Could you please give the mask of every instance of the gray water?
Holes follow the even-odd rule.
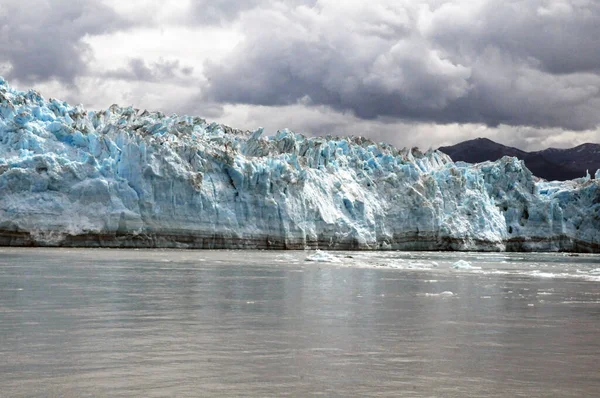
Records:
[[[320,254],[314,257],[336,262],[304,262],[309,252],[18,249],[0,248],[0,395],[5,397],[164,396],[262,396],[547,397],[600,397],[600,256],[567,257],[560,254],[351,253],[333,253],[333,257]],[[452,269],[452,264],[461,258],[482,269]]]

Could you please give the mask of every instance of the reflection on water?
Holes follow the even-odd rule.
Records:
[[[199,251],[0,249],[0,390],[2,396],[308,396],[406,396],[577,397],[597,395],[600,390],[600,374],[597,359],[600,355],[600,282],[576,275],[596,269],[598,257],[563,258],[549,257],[542,264],[539,256],[469,255],[468,260],[484,269],[479,272],[455,272],[449,268],[457,254],[338,254],[345,261],[339,264],[305,263],[306,253]],[[391,268],[384,265],[417,256],[415,263],[436,264],[431,269]],[[557,275],[552,278],[529,275],[545,265]],[[384,267],[347,267],[356,260]]]

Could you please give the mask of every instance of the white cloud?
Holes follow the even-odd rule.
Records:
[[[192,65],[197,73],[195,77],[201,77],[204,63],[208,60],[219,61],[232,50],[241,39],[241,35],[234,30],[217,27],[194,28],[187,26],[164,26],[159,29],[155,27],[143,27],[123,32],[117,32],[110,34],[91,36],[85,38],[85,42],[90,46],[95,55],[95,61],[92,65],[94,72],[99,73],[125,66],[132,58],[142,58],[148,62],[156,62],[162,59],[178,60],[183,64]]]
[[[57,2],[45,13],[32,13],[29,6],[16,0],[0,3],[0,74],[10,75],[14,84],[24,89],[34,86],[48,96],[58,97],[96,109],[116,103],[166,112],[191,113],[240,128],[266,127],[269,131],[287,127],[309,134],[364,135],[400,146],[437,147],[480,136],[532,151],[546,146],[567,147],[590,141],[599,141],[600,73],[600,3],[592,1],[530,0],[395,0],[344,0],[252,0],[242,3],[232,0],[128,0],[83,0],[74,8],[66,1]],[[41,37],[43,29],[60,34],[65,45],[41,46],[50,40],[30,41],[31,37]],[[17,23],[19,37],[11,37],[5,27]],[[37,45],[18,48],[18,40]],[[65,62],[66,53],[74,62]],[[92,18],[96,10],[102,18]]]

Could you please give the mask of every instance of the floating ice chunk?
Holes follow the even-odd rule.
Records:
[[[426,293],[425,296],[428,297],[450,297],[454,296],[454,293],[450,291],[444,291],[440,293]]]
[[[528,274],[535,277],[546,278],[554,278],[566,275],[569,275],[567,274],[558,274],[546,272],[536,271],[532,271],[534,272],[528,273]]]
[[[408,269],[416,269],[420,270],[425,269],[430,269],[432,266],[429,264],[417,261],[412,261],[405,267]]]
[[[596,268],[591,270],[590,269],[589,274],[596,275],[600,275],[600,268]]]
[[[338,263],[342,261],[337,257],[327,252],[326,252],[320,250],[316,250],[315,252],[310,255],[306,257],[305,261],[317,262],[336,263]]]
[[[280,262],[294,262],[298,260],[292,255],[290,254],[282,254],[277,256],[276,255],[275,261]]]
[[[469,262],[464,260],[460,260],[454,263],[453,262],[452,268],[456,269],[473,270],[480,270],[481,268],[482,267],[471,266],[473,265]]]

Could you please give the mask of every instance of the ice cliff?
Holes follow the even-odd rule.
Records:
[[[266,137],[262,130],[243,132],[193,117],[162,114],[115,106],[95,113],[52,99],[47,101],[35,91],[22,92],[12,89],[0,77],[0,245],[232,248],[291,248],[439,250],[547,250],[600,251],[600,182],[587,177],[567,182],[538,182],[516,157],[479,164],[453,163],[448,156],[436,151],[401,150],[357,137],[311,138],[285,130]]]

